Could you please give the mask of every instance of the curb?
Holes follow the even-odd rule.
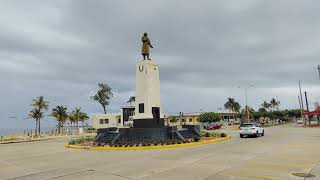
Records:
[[[35,142],[40,141],[49,140],[49,138],[45,138],[41,139],[37,139],[27,140],[11,141],[6,141],[8,142],[4,141],[0,142],[0,146],[2,144],[7,144],[20,143]]]
[[[200,142],[196,142],[181,144],[163,145],[156,146],[152,146],[126,147],[91,147],[85,146],[69,145],[67,144],[63,145],[67,148],[76,149],[90,150],[99,151],[110,151],[133,150],[139,150],[158,149],[164,149],[182,147],[187,147],[200,145],[207,144],[215,143],[228,140],[232,138],[229,136],[227,136],[227,137]]]

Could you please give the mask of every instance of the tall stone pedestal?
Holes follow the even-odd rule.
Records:
[[[135,108],[135,114],[133,118],[134,123],[134,127],[139,128],[151,128],[164,127],[164,122],[162,113],[160,93],[160,85],[159,70],[159,66],[152,61],[148,60],[144,60],[136,65],[136,85]]]
[[[133,127],[116,129],[113,128],[99,129],[95,141],[98,145],[102,143],[107,144],[130,144],[149,143],[153,144],[169,142],[178,142],[176,141],[184,142],[191,139],[195,141],[199,140],[200,136],[200,126],[196,125],[192,126],[186,126],[180,131],[176,126],[170,127],[164,125],[164,118],[162,112],[160,94],[160,89],[159,66],[152,61],[148,60],[144,60],[136,65],[136,85],[135,108],[135,114],[133,117]]]

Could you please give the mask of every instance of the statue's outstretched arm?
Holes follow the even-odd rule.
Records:
[[[153,48],[153,46],[151,44],[150,39],[148,43],[151,48]]]

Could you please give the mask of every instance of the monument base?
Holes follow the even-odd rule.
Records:
[[[164,120],[165,119],[155,119],[152,118],[148,119],[134,119],[133,122],[133,127],[136,128],[160,128],[165,127]]]
[[[114,128],[110,128],[98,129],[97,135],[94,141],[96,145],[110,144],[108,145],[126,144],[130,144],[134,145],[141,144],[152,144],[177,142],[194,141],[198,141],[200,138],[200,125],[189,125],[187,126],[183,126],[181,130],[177,130],[177,126],[149,127],[142,128],[144,127],[118,128],[120,129]]]

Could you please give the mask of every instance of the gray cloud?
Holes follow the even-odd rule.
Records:
[[[113,88],[115,96],[108,111],[116,112],[135,91],[135,65],[140,59],[140,37],[143,31],[149,32],[153,44],[152,57],[160,66],[163,107],[166,112],[175,113],[181,111],[215,110],[223,105],[227,97],[235,97],[244,106],[244,90],[237,88],[255,84],[249,91],[249,104],[257,108],[264,101],[276,96],[282,103],[282,108],[297,108],[297,80],[302,80],[304,89],[309,93],[311,102],[318,96],[319,89],[316,66],[319,62],[320,23],[316,19],[319,15],[318,8],[320,3],[316,1],[271,1],[248,0],[239,2],[235,0],[225,1],[162,1],[158,2],[142,1],[46,1],[35,0],[26,2],[10,1],[2,2],[0,8],[0,73],[1,89],[0,116],[1,128],[18,126],[23,127],[32,127],[31,120],[21,120],[27,113],[32,99],[40,95],[46,96],[52,107],[62,104],[67,105],[69,109],[80,106],[89,113],[101,112],[101,107],[89,98],[99,82],[106,82]],[[8,120],[8,116],[18,116],[17,120]],[[49,119],[48,126],[54,124]]]

